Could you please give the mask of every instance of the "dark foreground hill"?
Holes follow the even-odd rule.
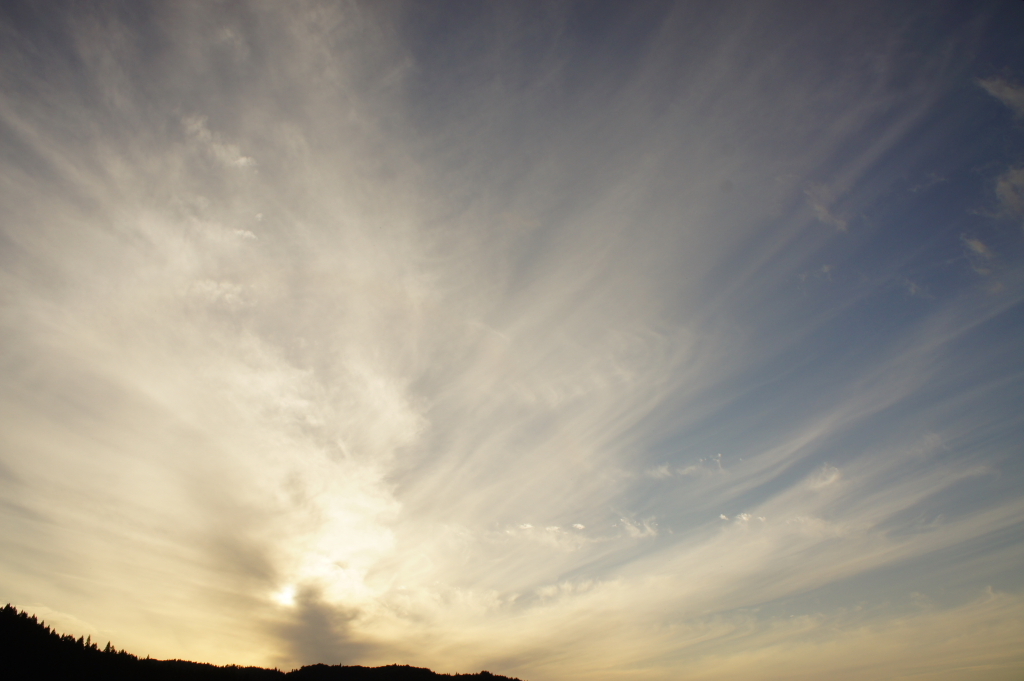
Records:
[[[222,666],[179,660],[141,659],[127,652],[115,650],[109,643],[102,649],[90,640],[57,633],[38,620],[8,604],[0,612],[0,668],[4,679],[58,679],[118,681],[125,680],[169,681],[184,680],[211,681],[431,681],[443,679],[455,679],[483,681],[520,681],[484,671],[476,674],[438,674],[428,669],[399,665],[379,667],[311,665],[288,672],[256,667]]]

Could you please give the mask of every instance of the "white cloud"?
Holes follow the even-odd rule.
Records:
[[[667,463],[648,469],[644,472],[645,477],[656,479],[665,479],[675,477],[699,477],[722,473],[726,472],[722,465],[721,460],[722,455],[720,453],[710,457],[702,457],[694,463],[684,466],[674,467]]]
[[[823,185],[811,185],[804,190],[808,203],[817,219],[836,228],[837,231],[844,232],[848,230],[849,220],[834,213],[831,207],[835,200],[831,189]]]
[[[813,489],[818,490],[828,486],[836,484],[840,481],[841,477],[839,469],[834,466],[826,464],[819,471],[812,475],[809,481],[809,486]]]
[[[999,177],[996,183],[996,194],[1003,207],[1005,214],[1012,215],[1024,215],[1024,167],[1010,168],[1006,173]]]
[[[671,477],[673,474],[668,464],[663,464],[657,467],[649,469],[645,472],[645,476],[657,479],[661,479]]]
[[[964,242],[970,251],[975,254],[987,258],[992,258],[994,254],[992,253],[991,249],[978,239],[974,238],[968,238],[964,237]]]
[[[212,303],[221,303],[231,307],[238,307],[246,305],[246,289],[242,285],[230,282],[204,280],[193,283],[190,289],[192,294],[203,298]]]
[[[618,522],[626,531],[629,536],[633,538],[640,538],[653,537],[658,535],[657,523],[654,518],[649,518],[637,521],[623,518]]]
[[[183,118],[183,124],[190,137],[215,159],[225,166],[239,168],[256,166],[255,160],[248,156],[243,155],[237,145],[223,142],[219,136],[208,129],[206,117],[193,115]]]
[[[1024,116],[1024,88],[999,77],[992,77],[990,78],[978,81],[980,86],[984,89],[991,95],[995,97],[1012,110],[1019,117]]]

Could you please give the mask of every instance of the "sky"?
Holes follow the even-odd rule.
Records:
[[[152,657],[292,668],[305,664],[409,664],[446,672],[489,671],[529,680],[1020,679],[1024,661],[1024,2],[1015,1],[371,2],[12,2],[0,3],[0,597],[64,631]]]

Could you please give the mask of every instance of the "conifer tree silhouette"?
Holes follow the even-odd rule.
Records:
[[[286,673],[279,670],[231,665],[220,667],[209,664],[180,660],[158,660],[138,657],[116,647],[109,641],[102,651],[91,640],[91,636],[78,638],[57,632],[27,613],[8,604],[0,610],[0,657],[3,661],[4,681],[71,679],[78,681],[123,681],[143,679],[150,681],[377,681],[435,681],[441,679],[485,681],[520,681],[485,671],[474,674],[438,674],[428,669],[399,665],[371,668],[367,667],[317,664],[300,668]]]

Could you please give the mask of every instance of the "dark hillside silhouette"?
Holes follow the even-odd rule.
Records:
[[[6,679],[60,679],[117,681],[142,679],[157,681],[187,679],[218,681],[349,681],[429,681],[435,679],[456,679],[484,681],[520,681],[484,671],[476,674],[438,674],[428,669],[399,665],[372,668],[368,667],[316,664],[285,673],[278,670],[230,665],[221,667],[210,664],[179,660],[142,659],[125,651],[119,651],[108,642],[103,648],[89,639],[60,634],[28,614],[20,611],[8,604],[0,612],[0,664]]]

